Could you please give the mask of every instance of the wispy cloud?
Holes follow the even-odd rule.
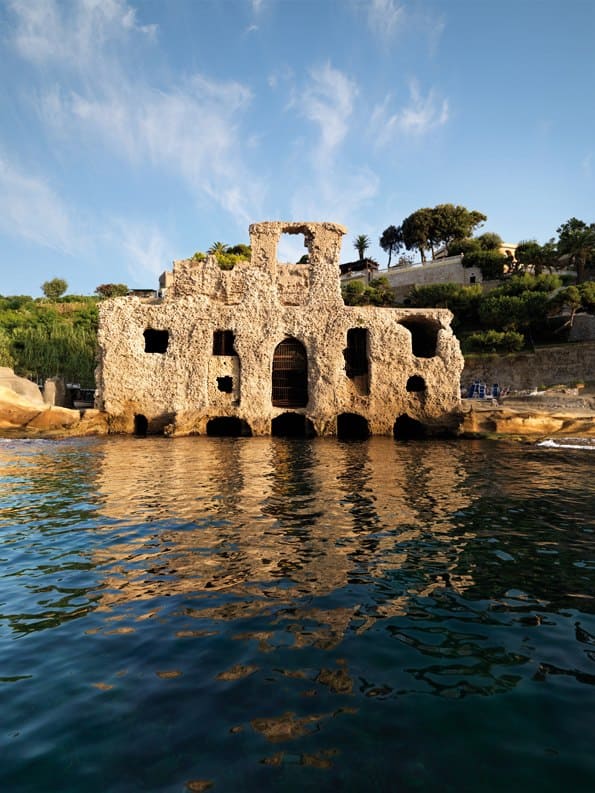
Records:
[[[405,21],[406,15],[404,4],[393,0],[370,0],[367,11],[368,25],[374,34],[385,41],[392,39],[395,35],[403,26]]]
[[[156,26],[138,24],[135,11],[123,0],[83,0],[65,5],[52,0],[32,0],[27,3],[13,2],[12,8],[17,20],[14,43],[21,55],[35,64],[45,60],[46,73],[41,78],[39,107],[41,115],[48,126],[74,141],[84,140],[86,145],[107,145],[118,155],[136,165],[148,164],[178,175],[198,201],[205,195],[233,214],[239,225],[252,216],[259,191],[255,188],[256,180],[243,164],[243,138],[238,129],[242,113],[251,104],[252,92],[239,82],[214,80],[196,73],[171,86],[156,86],[141,76],[135,76],[126,68],[124,39],[133,34],[147,41],[155,36]],[[59,64],[60,72],[51,72],[52,64]]]
[[[139,33],[153,39],[157,31],[157,25],[137,25],[136,11],[123,0],[85,0],[58,3],[53,0],[28,0],[24,2],[13,0],[9,5],[17,21],[14,44],[22,56],[33,62],[67,61],[83,69],[106,43],[115,39],[124,40],[130,33]]]
[[[81,243],[75,224],[67,207],[52,187],[39,177],[24,172],[0,157],[0,229],[9,235],[22,238],[41,246],[66,254],[74,254],[79,248]]]
[[[173,246],[160,229],[142,222],[128,220],[124,222],[119,219],[114,219],[108,224],[107,242],[111,243],[116,249],[122,252],[128,271],[136,283],[148,282],[152,283],[156,280],[157,276],[171,265]]]
[[[310,71],[310,80],[299,100],[300,112],[304,117],[318,125],[320,134],[319,143],[312,154],[316,162],[323,166],[329,162],[338,146],[343,142],[349,127],[348,123],[353,110],[353,104],[358,92],[356,83],[339,70],[327,63]]]
[[[310,148],[310,170],[308,178],[300,178],[294,188],[291,199],[291,214],[294,219],[311,220],[340,219],[347,222],[358,214],[368,201],[377,194],[379,187],[379,178],[370,168],[351,162],[348,155],[349,132],[356,123],[355,105],[359,92],[358,84],[346,74],[328,63],[309,69],[307,85],[300,91],[296,91],[288,107],[317,126],[317,135]],[[308,146],[308,137],[300,138],[300,147]]]
[[[402,135],[421,136],[433,129],[445,125],[449,118],[449,109],[448,100],[439,97],[434,89],[430,89],[426,95],[422,95],[417,81],[413,80],[409,86],[410,97],[407,105],[395,112],[391,112],[392,95],[387,96],[383,102],[375,107],[371,117],[370,134],[377,146],[387,145],[394,137]]]

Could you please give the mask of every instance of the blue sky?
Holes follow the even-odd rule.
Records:
[[[99,283],[123,282],[135,287],[154,286],[161,270],[218,240],[231,244],[248,241],[248,224],[264,220],[336,221],[348,227],[341,260],[355,259],[352,238],[365,233],[374,241],[370,253],[384,265],[387,257],[376,245],[382,230],[420,207],[451,201],[484,212],[489,218],[483,229],[497,232],[509,243],[532,237],[545,242],[569,216],[595,221],[595,106],[592,89],[595,72],[595,3],[587,0],[135,0],[0,0],[0,294],[40,294],[40,283],[56,276],[67,279],[70,293],[91,294]]]

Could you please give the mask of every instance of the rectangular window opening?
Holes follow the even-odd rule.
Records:
[[[230,330],[216,330],[213,335],[213,355],[220,356],[236,356],[237,354],[234,348],[235,334]]]
[[[364,328],[352,328],[347,331],[347,346],[344,351],[345,365],[346,376],[353,381],[359,394],[369,394],[369,374],[368,351],[368,330]]]

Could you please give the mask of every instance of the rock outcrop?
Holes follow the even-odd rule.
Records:
[[[2,379],[0,386],[0,434],[7,436],[25,436],[29,435],[56,436],[102,434],[107,433],[107,416],[98,410],[72,410],[44,403],[37,386],[24,378],[17,377],[12,370],[1,369]]]

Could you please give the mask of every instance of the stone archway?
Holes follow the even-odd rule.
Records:
[[[306,407],[308,400],[308,376],[307,353],[303,344],[293,337],[288,337],[278,344],[274,353],[272,371],[272,405],[279,407]]]

